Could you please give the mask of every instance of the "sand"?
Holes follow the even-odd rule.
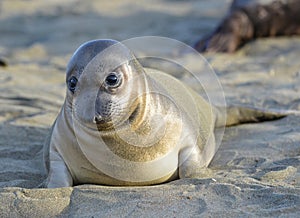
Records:
[[[300,128],[298,115],[292,115],[277,121],[254,124],[248,124],[227,128],[222,144],[209,168],[206,178],[177,180],[166,184],[147,187],[114,187],[90,185],[56,189],[38,189],[37,187],[45,178],[41,151],[44,140],[63,102],[65,93],[64,76],[66,65],[72,53],[84,41],[97,38],[110,38],[122,40],[138,36],[154,35],[170,37],[191,44],[213,28],[225,13],[229,1],[179,1],[163,0],[134,2],[130,0],[109,2],[92,0],[84,1],[43,1],[1,0],[0,5],[0,59],[7,63],[7,67],[0,67],[0,217],[170,217],[220,217],[269,216],[296,217],[300,212]],[[234,55],[225,54],[205,55],[216,71],[223,86],[228,104],[247,105],[279,110],[300,110],[299,86],[300,80],[300,37],[287,38],[283,37],[274,39],[263,39],[250,43]]]

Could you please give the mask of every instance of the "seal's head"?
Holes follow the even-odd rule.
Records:
[[[67,68],[66,82],[68,88],[66,102],[66,107],[72,111],[73,118],[85,127],[97,130],[106,131],[117,128],[133,120],[138,113],[140,102],[140,93],[143,93],[145,86],[145,81],[143,69],[129,49],[119,42],[112,40],[94,40],[84,44],[77,49],[70,61]]]

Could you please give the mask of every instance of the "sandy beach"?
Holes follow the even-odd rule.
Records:
[[[226,129],[223,141],[204,178],[194,179],[182,179],[165,184],[147,187],[113,187],[94,185],[83,185],[70,188],[48,189],[36,188],[46,178],[42,157],[43,143],[63,103],[65,94],[65,74],[66,66],[72,54],[80,44],[86,41],[99,38],[108,38],[123,40],[139,36],[158,36],[169,37],[191,45],[214,28],[227,11],[230,1],[211,1],[199,0],[179,1],[171,0],[139,1],[127,0],[123,1],[69,0],[63,1],[13,0],[1,0],[0,5],[0,60],[8,66],[0,66],[0,217],[242,217],[298,217],[300,212],[300,115],[291,115],[276,121],[235,126]],[[250,43],[234,54],[206,54],[205,57],[213,67],[223,87],[228,105],[234,104],[252,106],[274,110],[300,110],[300,37],[282,37],[262,39]]]

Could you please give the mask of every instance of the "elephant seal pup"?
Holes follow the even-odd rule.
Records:
[[[276,36],[282,36],[300,35],[300,0],[294,0],[234,0],[229,13],[213,33],[203,38],[195,44],[195,49],[201,52],[233,52],[251,40],[261,37]]]
[[[79,47],[69,62],[66,75],[67,91],[65,102],[53,126],[44,148],[44,157],[48,176],[46,182],[48,188],[72,186],[82,184],[127,185],[151,185],[187,177],[199,177],[204,168],[208,166],[217,149],[214,137],[214,128],[219,126],[232,125],[244,122],[267,120],[282,117],[282,115],[248,109],[230,108],[226,119],[220,116],[220,110],[212,106],[196,93],[179,81],[166,73],[155,70],[143,68],[130,51],[121,43],[111,40],[94,40],[86,43]]]

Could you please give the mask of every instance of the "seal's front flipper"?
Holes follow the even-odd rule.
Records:
[[[50,166],[48,174],[48,177],[46,181],[46,187],[49,188],[69,187],[73,186],[73,180],[71,175],[65,163],[62,158],[58,153],[58,152],[53,149],[50,148],[50,162],[49,164]]]
[[[229,126],[231,126],[246,123],[254,123],[259,122],[270,121],[280,119],[290,114],[288,112],[276,111],[247,107],[229,106],[231,107],[225,108],[227,109],[221,108],[216,108],[217,112],[217,114],[216,127]],[[224,117],[224,114],[226,114],[226,117]]]
[[[210,135],[210,136],[205,143],[206,144],[198,144],[196,145],[192,144],[185,146],[184,147],[184,148],[180,150],[179,155],[179,178],[205,178],[210,176],[210,172],[207,168],[214,156],[218,148],[215,142],[215,138],[213,134]]]

